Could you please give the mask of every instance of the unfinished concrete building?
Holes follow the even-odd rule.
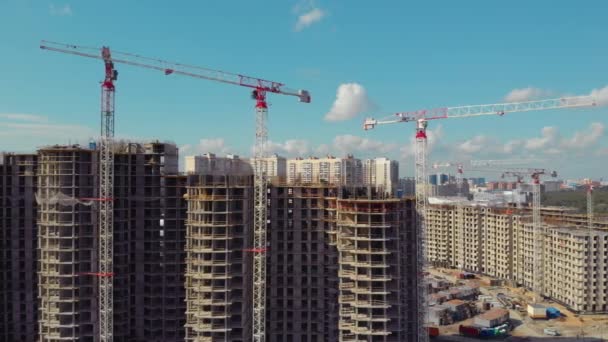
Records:
[[[607,312],[608,273],[605,258],[608,253],[608,234],[605,223],[597,219],[592,230],[585,227],[586,223],[579,215],[560,208],[543,208],[542,243],[539,250],[534,249],[532,218],[528,209],[521,209],[477,206],[465,205],[465,223],[447,219],[459,209],[453,205],[430,205],[428,212],[427,226],[430,232],[457,231],[452,236],[457,240],[448,242],[434,240],[441,236],[436,233],[428,235],[429,254],[437,265],[442,263],[438,256],[448,255],[444,263],[461,258],[459,248],[451,249],[445,246],[454,245],[467,245],[461,249],[474,254],[479,258],[478,269],[473,258],[466,258],[465,270],[476,272],[511,281],[517,285],[532,289],[535,273],[540,281],[541,294],[560,302],[577,312],[586,313],[600,313]],[[533,267],[534,254],[543,253],[543,266],[540,270]]]
[[[417,334],[416,255],[416,238],[413,199],[378,199],[371,193],[361,193],[356,192],[337,200],[337,247],[339,254],[339,302],[340,306],[339,341],[417,341]]]
[[[96,197],[95,180],[95,151],[82,149],[76,146],[56,146],[38,150],[38,231],[39,261],[38,279],[39,313],[39,327],[40,341],[76,341],[93,340],[94,336],[98,336],[97,323],[98,310],[96,280],[91,274],[97,270],[96,245],[96,218],[94,206],[86,200]]]
[[[0,313],[0,341],[20,341],[31,342],[36,340],[37,328],[37,279],[36,275],[37,253],[37,237],[35,195],[37,187],[36,175],[37,163],[37,156],[33,154],[0,154]]]
[[[144,143],[121,143],[115,145],[115,164],[114,194],[116,199],[114,213],[114,331],[115,337],[138,341],[184,341],[185,307],[184,275],[185,269],[185,216],[186,206],[184,198],[186,177],[177,175],[178,152],[175,144],[158,142]]]
[[[336,341],[338,337],[338,299],[337,250],[328,243],[331,236],[325,233],[335,225],[335,218],[332,219],[331,212],[335,213],[335,204],[338,189],[327,185],[312,185],[272,185],[269,194],[269,224],[268,235],[271,247],[268,252],[267,299],[267,340],[272,341],[291,341],[295,342],[314,341]]]
[[[226,163],[225,170],[206,170],[204,174],[188,175],[187,195],[188,211],[186,242],[186,272],[185,276],[186,308],[185,340],[201,342],[208,341],[251,341],[252,259],[247,249],[251,249],[253,222],[253,183],[252,171],[249,165],[238,159],[234,159],[231,163]]]
[[[13,259],[24,272],[24,277],[31,276],[37,278],[25,284],[17,279],[6,282],[7,286],[22,286],[13,290],[12,297],[19,296],[23,302],[37,293],[38,304],[21,305],[6,312],[20,317],[19,326],[25,326],[30,319],[25,310],[38,311],[36,327],[40,329],[40,338],[36,337],[36,329],[28,329],[26,337],[7,340],[39,340],[43,341],[66,340],[91,340],[97,335],[97,221],[98,213],[97,151],[73,145],[43,148],[19,165],[15,170],[25,175],[37,171],[33,181],[15,179],[16,184],[22,184],[21,210],[11,210],[16,214],[26,216],[37,211],[37,224],[31,228],[37,241],[31,252],[20,250],[28,247],[24,240],[31,236],[26,232],[8,237],[12,242],[7,250],[19,256]],[[185,318],[184,288],[185,256],[185,177],[177,175],[177,150],[175,145],[162,143],[137,144],[120,142],[115,145],[114,276],[114,338],[125,341],[183,341]],[[32,267],[24,265],[38,247],[38,258],[37,277],[35,260]],[[19,225],[27,223],[27,218],[14,217]],[[17,194],[3,186],[3,194]],[[37,191],[28,186],[38,182]],[[37,286],[36,291],[30,291],[29,286]],[[37,203],[32,202],[35,190]],[[20,196],[9,196],[14,200]],[[25,291],[34,293],[28,296]]]

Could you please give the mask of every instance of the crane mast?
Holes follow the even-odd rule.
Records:
[[[113,342],[113,224],[114,220],[113,216],[114,162],[113,148],[114,128],[114,101],[115,89],[114,82],[118,76],[111,58],[111,53],[109,47],[103,47],[101,51],[105,66],[105,78],[101,86],[101,131],[99,161],[100,188],[99,199],[100,206],[99,213],[99,300],[100,341],[105,342]]]
[[[428,200],[427,169],[427,140],[426,129],[428,122],[423,120],[417,122],[416,134],[415,169],[415,187],[417,218],[417,239],[418,243],[417,254],[417,297],[418,307],[417,326],[418,342],[428,341],[428,334],[425,323],[426,319],[427,289],[424,274],[427,263],[426,246],[426,209]]]
[[[594,241],[592,232],[593,228],[593,220],[594,216],[593,207],[593,191],[594,189],[591,181],[589,181],[586,195],[587,209],[588,240],[588,251],[589,249],[587,264],[587,279],[588,283],[587,285],[590,290],[593,282],[592,274],[593,264],[593,253],[591,253]],[[591,305],[593,296],[592,291],[588,291],[588,305]]]
[[[428,182],[426,169],[427,151],[427,139],[426,128],[429,120],[467,118],[492,115],[502,116],[509,113],[572,108],[596,106],[595,98],[588,96],[577,96],[543,100],[481,105],[450,107],[445,107],[428,110],[427,109],[408,112],[399,112],[383,119],[365,118],[363,125],[364,130],[372,129],[379,125],[412,122],[416,122],[415,158],[416,200],[416,205],[418,217],[418,244],[417,248],[418,254],[418,262],[417,267],[418,271],[417,287],[419,308],[418,313],[418,341],[424,342],[428,340],[428,334],[425,328],[426,322],[426,289],[423,278],[426,265],[426,230],[425,221],[428,196]]]
[[[541,217],[540,184],[540,173],[533,173],[532,176],[533,181],[532,194],[532,200],[533,204],[532,208],[533,220],[533,269],[531,270],[533,275],[533,290],[537,298],[543,295],[544,281],[544,248],[543,240],[545,235],[543,229],[542,221]]]
[[[251,93],[256,101],[256,134],[254,150],[255,163],[254,176],[254,225],[253,264],[254,269],[253,278],[253,342],[265,342],[265,316],[266,294],[266,244],[267,236],[266,232],[267,220],[267,181],[266,174],[267,170],[265,157],[268,138],[267,125],[267,120],[268,112],[265,94],[265,90],[259,89]]]

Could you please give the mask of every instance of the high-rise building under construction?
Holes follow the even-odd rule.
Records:
[[[97,154],[95,150],[74,145],[45,147],[32,155],[5,155],[0,166],[0,194],[2,251],[0,297],[3,314],[1,319],[0,340],[17,341],[93,340],[97,334],[97,277],[104,275],[97,273],[97,211],[98,199]],[[115,143],[114,274],[114,335],[117,340],[131,341],[146,340],[182,341],[184,336],[185,310],[184,294],[185,244],[185,177],[177,175],[177,150],[175,145],[155,142],[145,144]]]
[[[263,251],[252,247],[253,211],[253,173],[250,163],[235,156],[225,158],[207,157],[195,174],[179,175],[177,168],[177,150],[174,144],[117,142],[114,147],[115,164],[114,193],[114,336],[116,341],[250,341],[252,332],[252,253],[265,253],[268,263],[266,320],[268,341],[409,341],[415,330],[411,326],[416,314],[414,213],[411,199],[398,200],[372,187],[345,186],[323,182],[304,184],[286,183],[284,178],[274,177],[268,189],[268,247]],[[1,317],[0,341],[94,341],[98,335],[98,277],[107,275],[98,273],[98,209],[99,202],[97,150],[71,145],[46,147],[31,155],[6,155],[0,167],[0,198],[2,258],[0,265],[0,305],[7,314]]]
[[[185,340],[194,342],[205,341],[250,341],[252,333],[252,312],[251,308],[252,294],[252,260],[250,254],[254,252],[251,248],[253,216],[253,173],[250,165],[237,158],[221,158],[221,163],[208,164],[197,174],[189,175],[187,191],[188,215],[186,241],[186,268],[185,273],[186,309]]]
[[[251,168],[233,155],[228,158],[208,158],[198,164],[199,174],[189,175],[187,199],[188,203],[186,296],[187,308],[186,341],[249,341],[251,337],[251,283],[253,276],[250,262],[252,253],[266,253],[268,267],[266,288],[266,339],[272,341],[414,341],[416,337],[416,252],[413,199],[394,199],[372,187],[343,186],[322,182],[285,182],[279,178],[268,187],[268,246],[264,251],[251,248],[253,223],[252,204],[253,185]]]
[[[36,248],[37,244],[36,225],[37,207],[35,203],[37,158],[37,154],[0,154],[0,313],[0,341],[17,341],[32,342],[36,340],[37,330],[37,288],[36,273],[37,253]]]

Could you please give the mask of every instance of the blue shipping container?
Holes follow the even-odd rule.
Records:
[[[495,335],[494,330],[494,329],[489,328],[491,329],[484,329],[480,331],[479,337],[493,337]]]
[[[547,317],[550,318],[556,318],[561,316],[561,314],[559,310],[553,307],[549,307],[546,309]]]

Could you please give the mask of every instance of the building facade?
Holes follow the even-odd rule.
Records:
[[[336,246],[339,254],[338,258],[339,296],[338,301],[340,306],[339,341],[417,341],[417,297],[416,276],[417,272],[416,237],[414,203],[413,199],[382,199],[384,196],[382,188],[376,193],[351,193],[338,199],[337,205]]]
[[[363,162],[363,184],[378,188],[382,188],[385,193],[391,194],[395,193],[396,188],[399,186],[399,165],[397,161],[382,157],[383,158],[368,159]]]
[[[94,340],[98,334],[98,242],[98,170],[97,151],[76,145],[64,146],[44,147],[33,155],[7,155],[0,166],[0,240],[2,244],[1,291],[0,303],[3,309],[0,339],[10,341],[79,341]],[[114,304],[114,336],[116,340],[131,341],[148,340],[183,341],[185,318],[184,288],[185,256],[185,177],[177,175],[177,149],[175,145],[156,142],[143,144],[117,142],[114,146],[115,153],[114,202]]]
[[[334,185],[343,185],[355,186],[363,183],[363,170],[361,160],[350,155],[343,158],[338,158],[331,156],[323,158],[312,157],[308,158],[287,159],[287,182],[291,184],[303,184],[324,183]]]
[[[329,237],[326,232],[333,229],[338,188],[327,185],[271,185],[269,209],[270,219],[268,234],[271,247],[268,254],[267,299],[267,340],[272,341],[338,341],[338,299],[337,250],[328,243]]]
[[[38,328],[37,317],[37,293],[38,293],[36,272],[37,256],[37,229],[36,225],[37,209],[35,202],[35,196],[37,189],[37,154],[0,154],[0,313],[0,341],[20,341],[31,342],[35,341]]]
[[[608,222],[599,220],[595,221],[593,229],[589,229],[584,215],[571,213],[567,210],[552,208],[542,208],[543,227],[541,237],[540,250],[534,249],[534,232],[530,209],[522,209],[468,205],[460,206],[443,204],[445,205],[430,205],[427,209],[427,258],[432,265],[452,267],[500,278],[529,289],[540,288],[543,296],[549,297],[565,305],[574,311],[584,313],[608,313],[608,275],[605,257],[608,253]],[[534,257],[541,259],[543,267],[539,269],[534,267]],[[534,281],[540,282],[535,287]]]
[[[218,169],[213,173],[189,174],[186,198],[188,205],[186,230],[186,271],[185,276],[186,308],[185,341],[250,341],[252,336],[252,262],[251,253],[253,238],[253,171],[244,161],[226,160],[223,169]]]

